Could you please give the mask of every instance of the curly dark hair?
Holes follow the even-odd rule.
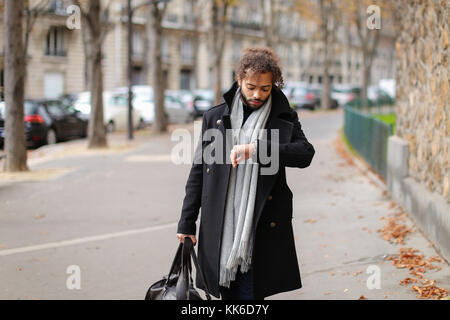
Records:
[[[276,86],[280,89],[282,89],[284,85],[284,82],[280,66],[279,65],[279,60],[278,56],[274,50],[268,47],[253,47],[251,48],[247,48],[243,51],[243,55],[237,65],[235,71],[237,77],[243,79],[249,74],[258,74],[262,73],[271,72],[272,74],[272,85]]]

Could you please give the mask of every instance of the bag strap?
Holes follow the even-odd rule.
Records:
[[[202,271],[198,263],[192,241],[189,237],[185,237],[182,252],[181,268],[182,268],[181,276],[177,284],[176,291],[177,300],[189,300],[189,284],[193,282],[191,275],[191,269],[192,271],[191,262],[191,255],[194,262],[195,266],[199,276],[200,284],[204,286],[207,299],[211,300],[207,286],[204,280],[204,276]]]
[[[200,283],[204,286],[205,290],[205,294],[207,298],[207,300],[211,300],[211,299],[207,285],[205,281],[204,275],[203,272],[198,263],[197,256],[195,252],[194,248],[192,248],[191,253],[192,259],[194,262],[195,267],[198,272]]]
[[[170,278],[170,276],[173,274],[177,274],[179,273],[182,266],[181,256],[183,247],[183,245],[181,242],[179,245],[173,261],[168,275],[165,284],[166,287]]]

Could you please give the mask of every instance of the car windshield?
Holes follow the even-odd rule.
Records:
[[[346,93],[350,92],[351,88],[333,88],[333,91],[339,93]]]
[[[81,93],[76,100],[76,103],[85,104],[90,104],[91,100],[90,102],[90,93]]]
[[[24,104],[24,114],[27,115],[34,114],[35,112],[34,104],[33,103],[29,101],[25,101]],[[0,103],[0,118],[5,118],[5,107],[6,109],[5,102],[3,101],[1,102]]]
[[[114,96],[111,96],[109,100],[109,104],[113,106],[127,106],[128,104],[128,100],[126,96],[124,95],[118,95]]]
[[[299,95],[306,94],[307,92],[307,88],[299,87],[298,87],[294,89],[293,94],[294,95]]]
[[[196,91],[195,94],[196,99],[201,100],[213,100],[214,98],[214,92],[209,90],[205,90],[203,91]]]

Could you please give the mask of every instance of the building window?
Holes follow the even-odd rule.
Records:
[[[133,31],[132,45],[133,55],[134,56],[139,57],[143,57],[143,35],[141,31]]]
[[[191,90],[191,84],[193,75],[191,70],[181,70],[180,77],[180,89],[185,90]]]
[[[183,14],[184,19],[184,23],[191,24],[195,23],[194,22],[194,13],[195,9],[194,6],[194,2],[191,0],[187,0],[189,1],[184,1],[184,16]]]
[[[161,50],[161,54],[164,61],[166,61],[170,60],[170,58],[169,45],[167,36],[163,35],[162,37]]]
[[[193,53],[192,42],[191,38],[185,37],[184,37],[181,44],[181,51],[182,61],[186,63],[192,63],[193,59]]]
[[[64,49],[64,28],[60,27],[51,27],[48,32],[47,34],[46,41],[46,49],[45,53],[46,55],[55,56],[66,56],[66,53]]]
[[[65,9],[64,2],[61,0],[51,0],[50,5],[50,11],[51,11],[57,14],[66,14]]]
[[[234,40],[233,42],[233,46],[232,51],[233,49],[232,56],[233,62],[236,63],[241,57],[242,47],[242,40]]]

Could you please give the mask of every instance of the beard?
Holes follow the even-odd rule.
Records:
[[[268,99],[267,97],[266,100],[252,99],[247,99],[244,94],[242,90],[242,87],[240,87],[240,96],[242,101],[244,105],[252,109],[257,109],[263,105]],[[258,101],[262,103],[258,106],[255,106],[251,105],[249,101]]]

